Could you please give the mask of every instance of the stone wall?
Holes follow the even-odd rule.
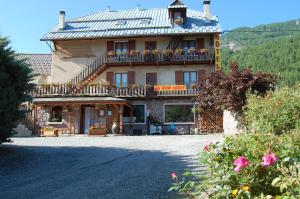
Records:
[[[226,111],[223,112],[223,121],[224,135],[227,136],[237,135],[239,133],[238,126],[239,128],[239,123],[236,119],[235,116],[236,115],[229,111],[224,110]]]

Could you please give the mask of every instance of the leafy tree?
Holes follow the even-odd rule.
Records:
[[[9,41],[5,38],[0,38],[0,118],[0,143],[7,142],[9,141],[9,138],[12,134],[13,128],[15,128],[17,123],[22,117],[24,115],[19,109],[20,104],[29,98],[28,92],[32,89],[32,85],[29,83],[32,79],[31,70],[28,66],[24,61],[17,60],[15,56],[15,52],[9,47]]]
[[[276,79],[273,75],[261,72],[257,73],[253,73],[251,70],[247,69],[240,71],[238,70],[238,66],[234,63],[232,63],[230,69],[230,73],[231,74],[227,75],[222,72],[216,72],[211,74],[208,78],[207,82],[201,84],[202,89],[200,93],[197,98],[199,111],[205,113],[208,109],[211,112],[215,112],[221,110],[228,110],[241,115],[243,107],[246,103],[247,98],[246,97],[248,91],[255,92],[262,95],[266,93],[269,90],[273,89],[275,85]]]

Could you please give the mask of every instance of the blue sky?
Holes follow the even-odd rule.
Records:
[[[117,10],[124,9],[130,9],[135,8],[139,4],[144,8],[149,8],[166,7],[173,1],[171,0],[120,0],[2,0],[0,10],[0,35],[9,37],[12,42],[12,46],[17,52],[32,53],[49,53],[50,50],[46,43],[38,40],[51,28],[58,22],[58,11],[65,10],[68,19],[85,15],[106,9],[108,5]],[[284,21],[292,19],[296,19],[300,18],[300,0],[216,0],[212,0],[212,12],[219,16],[223,30],[231,29],[242,26],[253,26],[261,24]],[[202,0],[183,0],[189,8],[197,10],[203,10]]]

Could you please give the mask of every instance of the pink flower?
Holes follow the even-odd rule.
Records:
[[[235,160],[234,160],[233,164],[237,167],[235,167],[234,171],[238,173],[240,172],[241,168],[244,168],[248,166],[249,164],[249,162],[247,158],[243,156],[240,157]]]
[[[203,151],[208,152],[209,150],[209,148],[212,143],[213,142],[206,142],[205,146],[203,150]]]
[[[171,176],[174,181],[177,177],[177,174],[174,172],[170,174],[172,175]]]
[[[274,165],[279,159],[273,152],[272,154],[268,154],[262,157],[263,162],[261,164],[262,166],[267,167]]]

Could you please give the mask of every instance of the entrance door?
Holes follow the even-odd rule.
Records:
[[[84,110],[84,134],[88,134],[89,132],[89,128],[91,127],[92,123],[92,107],[85,107]]]

